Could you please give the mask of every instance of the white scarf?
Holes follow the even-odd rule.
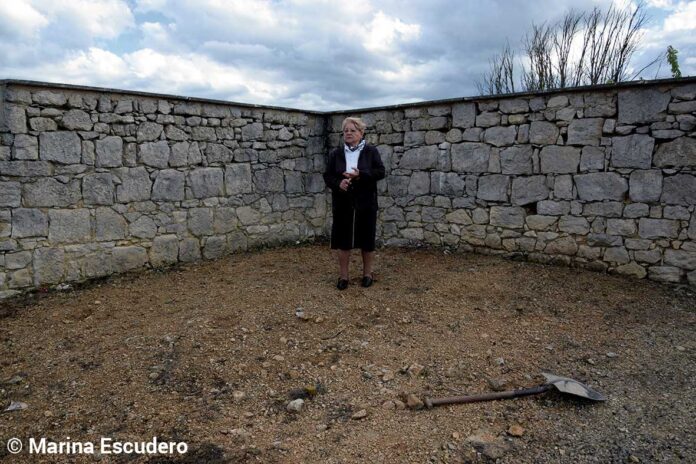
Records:
[[[361,152],[365,145],[365,140],[363,139],[357,146],[352,148],[345,144],[344,145],[344,152],[346,163],[346,172],[352,173],[353,168],[357,170],[358,159]]]

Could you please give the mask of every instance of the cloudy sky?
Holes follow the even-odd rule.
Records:
[[[396,1],[361,0],[341,1],[316,0],[0,0],[0,79],[22,79],[119,88],[307,109],[326,110],[363,107],[477,95],[475,81],[488,69],[488,61],[508,40],[515,48],[533,23],[556,22],[572,7],[582,11],[611,5],[609,0],[433,0]],[[651,19],[632,63],[635,71],[665,52],[669,44],[678,49],[682,75],[696,75],[696,1],[647,0],[646,11]],[[666,61],[658,72],[657,66],[643,73],[641,78],[671,77]],[[620,0],[622,6],[631,0]]]

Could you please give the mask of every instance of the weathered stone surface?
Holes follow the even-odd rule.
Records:
[[[36,117],[29,120],[29,127],[34,131],[38,132],[53,131],[57,130],[57,123],[53,119],[41,117]]]
[[[568,131],[567,145],[598,146],[602,136],[604,120],[600,118],[590,118],[586,119],[578,119],[571,121]]]
[[[263,135],[263,123],[252,123],[242,127],[241,133],[243,141],[251,141],[261,139]]]
[[[189,172],[189,185],[195,198],[199,198],[220,197],[225,195],[224,186],[224,176],[222,168],[197,168]]]
[[[632,201],[637,202],[654,202],[659,200],[662,193],[663,176],[661,170],[636,170],[631,173],[629,180],[629,196]]]
[[[639,218],[639,237],[646,239],[677,238],[679,233],[679,221],[661,219],[643,218]]]
[[[573,189],[573,180],[571,175],[559,175],[555,176],[554,183],[553,195],[555,199],[565,199],[570,200],[575,199],[575,195]]]
[[[157,227],[153,219],[148,216],[143,215],[131,223],[129,225],[129,235],[133,237],[140,238],[149,239],[154,238],[157,232]]]
[[[503,174],[531,174],[533,169],[532,158],[533,150],[531,145],[519,145],[512,147],[506,148],[501,151],[500,156],[501,170]]]
[[[275,168],[269,168],[267,169],[258,170],[254,172],[254,183],[257,191],[262,192],[280,192],[284,191],[284,177],[281,169]]]
[[[93,124],[89,114],[84,111],[78,109],[74,109],[66,112],[63,116],[61,121],[61,125],[65,128],[69,130],[77,130],[88,131],[92,130]]]
[[[95,163],[97,167],[120,167],[123,163],[123,140],[117,136],[108,136],[104,138],[96,141],[96,158]]]
[[[206,239],[203,249],[203,257],[206,259],[214,259],[219,258],[225,255],[228,250],[227,241],[224,236],[214,236]]]
[[[34,182],[23,184],[23,190],[22,194],[24,206],[29,207],[41,207],[70,206],[75,204],[81,199],[80,186],[79,180],[75,180],[68,183],[63,183],[56,179],[52,178],[40,178]]]
[[[39,209],[31,208],[18,208],[12,211],[12,237],[19,238],[48,236],[48,215]]]
[[[503,146],[509,146],[514,144],[518,132],[514,126],[504,126],[502,127],[492,127],[485,130],[484,135],[484,141],[487,143],[498,147]]]
[[[635,262],[630,262],[630,263],[619,266],[614,270],[619,274],[640,279],[644,278],[648,274],[645,268]]]
[[[570,202],[564,201],[557,201],[543,200],[537,203],[537,213],[540,215],[558,216],[568,214],[570,211]]]
[[[137,246],[124,246],[122,247],[116,247],[112,250],[113,262],[115,272],[124,272],[144,267],[148,262],[148,255],[145,248]]]
[[[684,271],[676,267],[668,266],[651,266],[648,270],[649,279],[661,282],[676,283],[681,282]]]
[[[550,254],[575,255],[578,250],[578,245],[574,238],[570,237],[561,237],[551,241],[547,244],[544,250],[545,253]]]
[[[582,217],[572,216],[562,216],[559,221],[558,228],[560,231],[570,233],[572,234],[585,235],[590,232],[590,227],[589,223],[586,218]]]
[[[159,172],[154,182],[151,199],[155,201],[183,201],[185,198],[185,174],[180,171],[172,169],[166,169]]]
[[[696,252],[691,252],[679,250],[667,249],[664,254],[664,263],[668,265],[677,267],[682,269],[691,270],[696,270]]]
[[[578,195],[581,200],[587,201],[610,200],[623,200],[625,195],[628,190],[628,182],[619,174],[611,172],[603,172],[601,173],[594,173],[575,175],[574,181],[578,191]]]
[[[188,262],[197,261],[201,259],[201,255],[200,246],[198,239],[194,238],[187,238],[179,241],[179,260],[183,262]]]
[[[89,174],[84,177],[82,183],[82,194],[85,204],[92,205],[110,205],[114,203],[114,196],[115,190],[112,173],[95,173],[93,174]]]
[[[616,98],[610,93],[605,94],[596,92],[592,92],[584,95],[584,101],[585,105],[584,114],[587,117],[610,117],[616,115]]]
[[[516,205],[524,205],[547,199],[549,196],[549,190],[546,184],[546,176],[532,176],[528,177],[517,177],[513,179],[512,186],[512,203]]]
[[[663,120],[664,118],[664,113],[667,109],[670,99],[670,94],[654,89],[632,89],[618,91],[618,108],[619,112],[618,121],[621,124],[627,124],[646,123]]]
[[[505,175],[499,175],[480,176],[478,183],[477,198],[489,201],[508,201],[508,190],[510,183],[510,177]]]
[[[491,147],[485,144],[464,142],[464,143],[452,145],[451,149],[452,165],[452,170],[457,172],[480,173],[487,172],[488,168],[491,151]]]
[[[587,237],[587,245],[594,247],[614,247],[621,246],[623,242],[622,237],[618,236],[614,236],[606,234],[596,233],[590,233]]]
[[[12,155],[13,159],[20,160],[37,160],[39,156],[38,139],[33,136],[22,134],[15,135],[14,144],[12,148],[13,153]]]
[[[458,209],[454,211],[445,215],[445,218],[448,223],[457,224],[469,225],[473,223],[472,219],[469,214],[465,209]]]
[[[429,193],[430,189],[430,176],[428,172],[418,171],[413,173],[409,181],[408,188],[408,194],[413,195],[425,195]]]
[[[476,126],[481,127],[491,127],[496,126],[500,124],[500,113],[493,111],[490,112],[484,111],[476,117]]]
[[[161,134],[163,130],[163,126],[154,122],[147,121],[138,125],[137,132],[137,142],[150,142],[159,139]]]
[[[552,225],[555,224],[559,217],[554,216],[534,215],[530,215],[526,217],[526,223],[529,228],[533,230],[550,230]]]
[[[527,100],[521,99],[505,99],[501,100],[499,105],[500,109],[503,113],[513,114],[520,113],[525,113],[529,111],[529,105]]]
[[[188,229],[193,235],[198,236],[213,235],[213,210],[210,208],[191,208],[188,213]]]
[[[304,193],[303,176],[302,172],[291,171],[284,171],[284,191],[287,193]]]
[[[228,195],[235,195],[252,192],[252,181],[251,168],[249,163],[236,163],[226,166],[225,172],[225,186]]]
[[[557,146],[548,146],[541,149],[540,157],[540,165],[542,173],[551,173],[562,174],[567,173],[571,174],[577,172],[580,158],[580,148]]]
[[[654,139],[647,135],[635,134],[624,137],[614,137],[612,140],[612,153],[610,163],[613,167],[629,168],[650,169],[652,162],[652,154],[654,146]]]
[[[71,209],[65,210],[57,209],[53,209],[49,211],[49,229],[48,238],[51,243],[75,243],[86,242],[91,239],[91,229],[90,212],[86,209]]]
[[[137,167],[133,168],[120,168],[114,171],[120,179],[122,184],[117,185],[116,195],[117,193],[117,201],[121,203],[127,203],[135,201],[140,201],[149,200],[151,192],[152,182],[147,171],[144,167]]]
[[[530,143],[540,145],[554,145],[557,141],[559,133],[558,127],[554,123],[543,121],[533,121],[530,126],[529,133],[529,137]]]
[[[437,167],[439,152],[437,146],[429,145],[431,146],[426,146],[407,150],[403,155],[399,163],[399,167],[403,169],[413,169],[418,170],[433,169]]]
[[[622,217],[623,203],[615,201],[604,201],[602,202],[588,203],[583,206],[583,215],[586,216],[615,217]]]
[[[167,141],[160,141],[158,142],[148,142],[138,145],[138,149],[139,161],[143,164],[161,169],[168,167],[169,163],[170,149]]]
[[[592,170],[603,170],[605,166],[605,153],[604,148],[594,147],[583,147],[580,163],[580,172],[584,172]]]
[[[176,235],[163,235],[154,238],[152,245],[149,251],[149,258],[150,262],[153,267],[160,267],[170,265],[178,262],[179,243]]]
[[[23,134],[27,132],[27,122],[25,109],[23,107],[15,105],[7,105],[4,114],[0,113],[0,127],[6,127],[12,134]]]
[[[696,167],[696,139],[692,137],[680,137],[671,142],[660,144],[655,155],[654,160],[655,166],[663,168],[676,167]]]
[[[465,186],[465,182],[459,174],[454,173],[432,172],[430,182],[430,192],[439,195],[453,196],[457,197],[463,195]]]
[[[4,182],[0,181],[0,207],[19,207],[21,203],[22,191],[22,185],[18,182]]]
[[[61,131],[55,132],[47,132],[41,133],[39,137],[40,143],[40,159],[48,161],[52,161],[63,164],[70,164],[79,163],[81,159],[81,144],[79,136],[75,132]]]
[[[95,212],[95,237],[96,241],[106,241],[119,240],[125,238],[127,229],[127,221],[119,214],[111,208],[97,208]]]
[[[608,219],[607,222],[606,232],[612,235],[631,236],[635,235],[637,231],[636,222],[631,219]]]
[[[36,286],[61,283],[63,281],[65,272],[65,255],[63,250],[58,248],[38,248],[34,250],[33,265],[34,272],[33,276],[34,284]]]
[[[63,93],[51,91],[43,90],[32,93],[32,97],[34,102],[40,105],[49,106],[64,106],[67,102],[67,97]]]
[[[618,264],[625,264],[630,262],[630,258],[627,250],[623,247],[610,247],[605,250],[603,258],[606,261]]]
[[[696,176],[687,174],[675,174],[677,175],[665,177],[663,181],[663,190],[659,201],[669,204],[675,204],[689,206],[696,205]]]
[[[490,225],[508,228],[521,228],[524,226],[525,218],[525,212],[523,208],[519,207],[492,206],[490,212]]]
[[[644,217],[649,215],[649,206],[644,203],[632,203],[624,206],[623,216],[627,218],[635,218]]]

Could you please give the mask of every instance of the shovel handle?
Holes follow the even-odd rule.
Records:
[[[452,404],[457,404],[479,402],[520,397],[543,393],[553,388],[553,385],[548,384],[516,390],[463,396],[448,397],[436,399],[425,398],[425,404],[428,409],[436,406]]]

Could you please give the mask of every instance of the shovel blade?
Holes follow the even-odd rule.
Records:
[[[595,401],[606,401],[607,398],[601,393],[573,379],[554,375],[549,373],[542,373],[546,380],[547,384],[552,385],[561,392]]]

